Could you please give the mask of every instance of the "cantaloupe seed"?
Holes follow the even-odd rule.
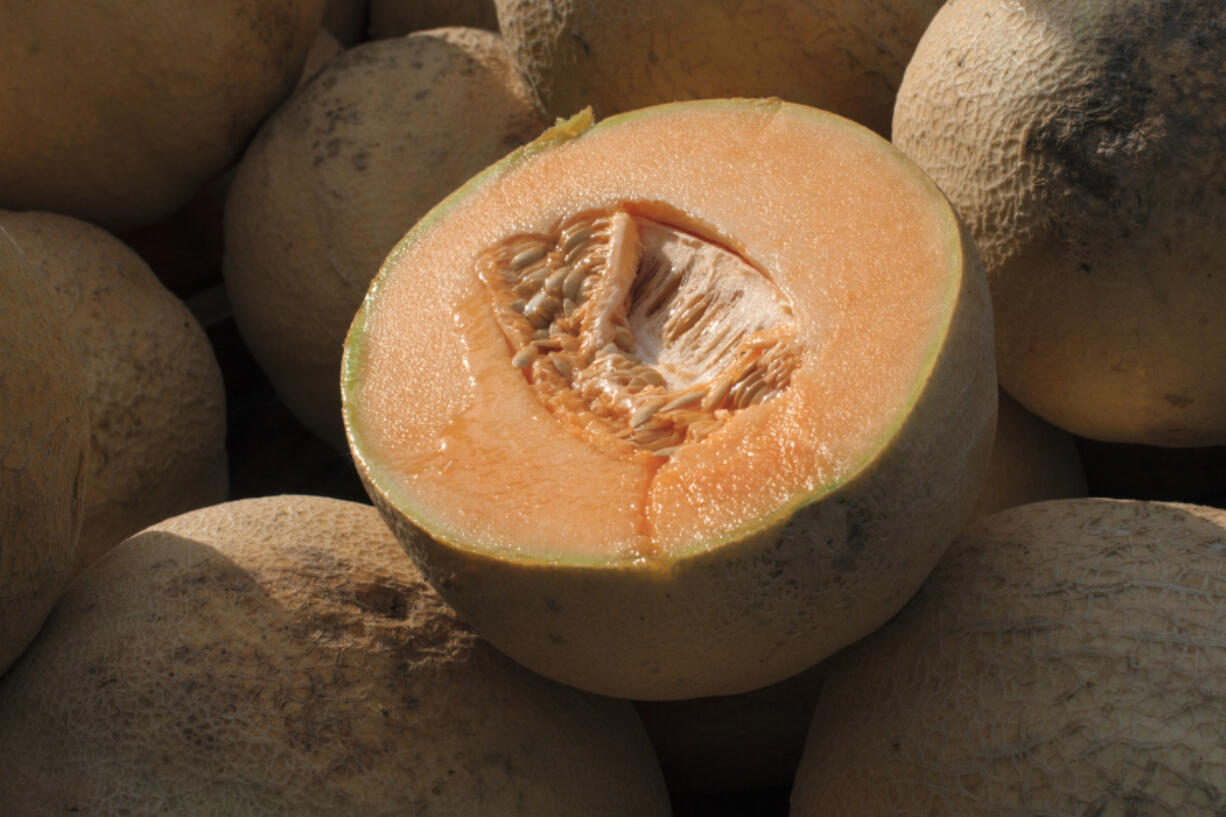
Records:
[[[514,235],[481,255],[478,272],[492,298],[496,317],[509,346],[510,365],[522,371],[539,399],[555,417],[609,452],[631,454],[646,449],[662,459],[718,430],[732,414],[770,400],[787,387],[799,360],[792,304],[768,276],[732,250],[697,235],[621,207],[605,212],[588,212],[558,222],[548,234]]]

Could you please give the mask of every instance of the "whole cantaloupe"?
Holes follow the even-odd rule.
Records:
[[[535,135],[542,129],[496,33],[453,27],[362,44],[338,56],[269,120],[243,159],[225,205],[225,281],[242,337],[286,404],[308,429],[344,450],[338,381],[343,339],[351,319],[386,254],[418,218],[469,177]]]
[[[541,109],[551,117],[567,117],[590,105],[598,118],[669,101],[722,97],[777,97],[839,113],[887,136],[895,93],[915,45],[941,0],[841,0],[744,2],[740,0],[496,0],[499,24],[515,62]]]
[[[1221,725],[1226,721],[1226,578],[1221,567],[1226,544],[1226,511],[1198,506],[1098,499],[1040,502],[1003,511],[975,524],[951,547],[923,588],[895,620],[833,660],[792,794],[792,817],[817,815],[981,817],[985,815],[1144,815],[1155,817],[1210,817],[1223,813],[1226,754]]]
[[[82,526],[72,573],[77,573],[132,533],[170,516],[225,500],[227,492],[226,423],[223,377],[207,336],[185,305],[164,288],[137,254],[108,232],[72,217],[49,213],[0,211],[0,225],[12,236],[53,294],[47,305],[55,310],[57,328],[82,364],[90,412],[90,440]]]
[[[115,229],[153,222],[184,204],[201,185],[235,159],[257,126],[294,85],[313,35],[320,22],[324,0],[211,0],[207,2],[167,3],[162,0],[105,0],[83,3],[73,0],[1,0],[0,11],[0,139],[0,209],[61,211]]]
[[[1030,411],[1080,436],[1107,441],[1165,446],[1206,446],[1226,443],[1226,184],[1226,6],[1220,0],[962,0],[946,4],[923,37],[900,88],[894,119],[894,142],[929,173],[956,205],[982,252],[993,295],[1001,385]]]
[[[36,644],[0,687],[0,804],[23,817],[71,813],[198,817],[365,815],[663,817],[669,806],[657,762],[630,704],[583,694],[529,673],[476,637],[422,580],[370,506],[312,497],[269,497],[224,504],[167,520],[124,542],[72,585]]]
[[[4,228],[0,225],[0,364],[0,674],[6,670],[34,637],[67,581],[81,524],[89,429],[84,375],[63,327],[53,295]]]

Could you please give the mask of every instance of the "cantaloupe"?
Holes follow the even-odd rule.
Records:
[[[953,545],[915,599],[891,623],[832,660],[792,796],[792,817],[824,815],[981,817],[985,815],[1157,815],[1209,817],[1223,812],[1226,753],[1221,724],[1226,723],[1226,578],[1221,565],[1226,546],[1226,511],[1198,506],[1099,499],[1048,501],[1014,508],[981,520]]]
[[[580,693],[525,671],[475,636],[420,578],[372,507],[331,499],[293,496],[249,499],[203,509],[159,523],[118,546],[72,585],[35,644],[0,686],[0,799],[4,813],[26,817],[73,814],[143,817],[401,816],[666,817],[670,810],[659,768],[631,704]]]
[[[49,290],[47,308],[55,312],[54,328],[81,362],[90,414],[90,439],[84,499],[84,517],[71,572],[77,573],[123,539],[150,524],[179,513],[223,501],[227,495],[226,415],[222,373],[206,334],[183,303],[166,290],[137,254],[108,232],[78,219],[52,213],[0,211],[0,227],[8,231]]]
[[[235,159],[259,124],[295,84],[312,37],[321,20],[324,0],[217,0],[172,4],[159,0],[105,0],[83,3],[72,0],[0,0],[0,116],[0,209],[58,211],[115,229],[153,222],[186,204],[198,187]]]
[[[392,252],[363,302],[347,338],[342,387],[350,445],[372,497],[428,578],[483,636],[532,669],[583,689],[645,700],[743,692],[791,676],[880,625],[906,601],[968,516],[985,471],[997,399],[986,285],[968,237],[940,191],[893,147],[864,127],[819,110],[768,99],[676,103],[592,123],[589,114],[570,119],[472,180],[424,218]]]
[[[542,110],[551,117],[568,116],[588,105],[601,117],[664,102],[717,97],[777,97],[837,112],[888,135],[894,96],[914,47],[940,5],[940,0],[756,0],[496,0],[499,25],[517,66]]]
[[[478,171],[538,134],[545,125],[533,110],[496,33],[472,29],[447,28],[359,45],[329,61],[319,74],[270,118],[243,158],[226,201],[224,276],[235,319],[245,342],[286,405],[309,430],[345,451],[338,377],[344,335],[371,279],[389,250],[427,210]]]
[[[89,420],[84,373],[69,339],[65,338],[53,294],[5,230],[0,226],[0,473],[0,674],[6,670],[33,638],[67,582],[81,525],[86,463],[89,441]]]
[[[1226,166],[1226,5],[1218,0],[961,0],[944,6],[924,36],[901,84],[894,117],[893,140],[947,192],[983,252],[997,319],[997,351],[1001,385],[1030,411],[1075,434],[1100,440],[1161,446],[1226,445]]]

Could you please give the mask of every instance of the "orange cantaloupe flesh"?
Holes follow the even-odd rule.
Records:
[[[372,479],[433,536],[481,551],[583,562],[674,556],[745,536],[838,486],[875,457],[903,421],[932,367],[961,284],[962,240],[956,219],[936,188],[868,131],[808,108],[744,102],[694,104],[659,117],[652,109],[631,114],[638,126],[586,129],[581,117],[561,125],[546,149],[528,151],[492,179],[480,176],[438,208],[393,252],[351,330],[345,378],[349,434]],[[666,458],[606,452],[554,420],[516,367],[475,270],[481,252],[516,233],[546,233],[568,215],[621,206],[731,248],[772,280],[791,302],[801,355],[788,387],[773,400],[735,413],[720,431]],[[728,103],[749,115],[725,116]]]

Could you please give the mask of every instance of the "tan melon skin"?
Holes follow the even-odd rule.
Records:
[[[915,45],[941,0],[822,0],[802,3],[785,0],[496,0],[500,27],[519,69],[541,109],[551,117],[568,116],[590,104],[598,118],[663,102],[688,99],[774,96],[838,113],[888,136],[894,96]]]
[[[81,3],[76,0],[0,1],[0,75],[6,78],[0,89],[0,209],[60,211],[115,229],[151,223],[184,205],[198,187],[234,160],[261,121],[295,84],[313,34],[320,22],[324,0],[215,0],[188,4],[149,0],[130,0]]]
[[[70,813],[200,817],[379,815],[663,817],[670,812],[659,768],[631,705],[579,693],[525,671],[478,639],[426,585],[369,506],[316,497],[265,497],[215,506],[165,521],[124,542],[71,587],[35,646],[0,687],[0,796],[8,813],[32,817]]]
[[[427,210],[474,174],[540,132],[544,124],[533,111],[496,33],[451,27],[358,46],[332,60],[267,122],[242,160],[226,201],[224,277],[241,335],[283,401],[310,431],[345,450],[338,381],[343,341],[351,319],[387,252]]]
[[[165,289],[139,256],[110,233],[80,220],[56,214],[0,212],[0,226],[9,232],[53,294],[56,326],[81,362],[90,412],[90,437],[83,521],[72,570],[75,575],[120,541],[150,524],[179,513],[225,500],[228,492],[225,398],[221,371],[206,334],[184,304]]]
[[[529,668],[565,683],[602,694],[644,700],[665,700],[738,693],[771,684],[801,671],[876,628],[902,606],[961,527],[974,503],[989,455],[996,409],[996,380],[990,352],[992,321],[988,295],[973,246],[964,232],[957,265],[963,275],[929,379],[920,385],[913,409],[875,459],[834,490],[786,518],[761,520],[761,528],[739,540],[716,544],[702,551],[632,563],[581,565],[501,556],[430,537],[378,485],[355,442],[355,462],[374,502],[429,581],[486,638]],[[550,144],[533,144],[532,150],[550,150]]]
[[[1095,439],[1163,446],[1202,446],[1226,443],[1226,274],[1222,259],[1226,245],[1226,122],[1226,6],[1214,0],[1175,3],[1139,0],[1087,3],[1070,0],[960,0],[944,6],[921,41],[900,89],[894,120],[894,142],[931,175],[953,201],[982,251],[996,310],[998,367],[1002,386],[1030,410],[1072,433]]]
[[[65,334],[51,291],[0,224],[0,370],[0,674],[4,673],[35,635],[67,581],[81,525],[89,438],[85,375]]]
[[[845,814],[866,817],[904,815],[1146,815],[1150,817],[1206,817],[1222,813],[1226,761],[1220,726],[1226,719],[1225,583],[1221,566],[1226,540],[1226,511],[1199,506],[1100,499],[1043,502],[1012,509],[982,520],[953,545],[923,589],[894,621],[837,659],[817,710],[792,797],[792,817]]]

